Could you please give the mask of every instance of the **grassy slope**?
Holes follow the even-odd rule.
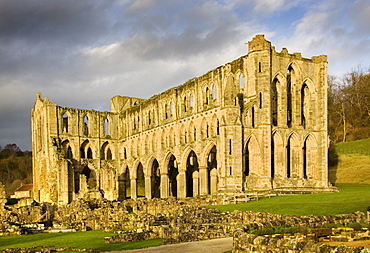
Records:
[[[14,236],[0,237],[0,250],[10,248],[24,248],[40,246],[72,247],[81,249],[112,250],[121,250],[136,249],[146,247],[157,246],[162,244],[162,239],[156,239],[144,241],[123,243],[117,243],[111,244],[105,243],[103,238],[116,235],[112,233],[107,233],[100,231],[88,231],[86,232],[63,233],[47,234],[38,234],[32,235]]]
[[[211,208],[216,208],[222,211],[228,211],[230,212],[234,210],[245,211],[250,211],[271,213],[280,214],[307,215],[315,214],[318,215],[332,215],[350,213],[357,211],[365,212],[370,203],[370,185],[366,185],[346,186],[339,186],[340,192],[338,193],[325,193],[315,194],[293,195],[281,196],[261,199],[258,201],[251,201],[234,205],[212,206],[208,206]]]
[[[246,203],[241,203],[236,205],[214,206],[210,206],[210,208],[216,208],[222,211],[232,211],[234,210],[264,212],[282,214],[308,215],[312,214],[323,215],[331,215],[349,213],[357,211],[366,212],[368,206],[370,206],[370,156],[365,154],[370,154],[370,139],[341,143],[336,145],[339,155],[339,162],[337,166],[329,168],[329,180],[340,189],[340,193],[330,193],[301,195],[283,196],[261,199],[258,201],[253,201]]]

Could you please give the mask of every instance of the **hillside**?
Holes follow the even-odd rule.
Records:
[[[349,184],[370,184],[370,139],[365,139],[356,141],[341,143],[336,144],[336,150],[339,156],[338,164],[330,167],[329,170],[329,181],[334,184],[342,183]]]

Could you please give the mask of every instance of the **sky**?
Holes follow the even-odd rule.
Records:
[[[109,111],[111,98],[117,95],[147,98],[181,84],[194,77],[200,76],[217,67],[247,54],[248,50],[247,42],[258,34],[264,34],[279,53],[285,46],[290,53],[299,52],[306,58],[324,54],[328,55],[330,75],[341,76],[360,66],[370,68],[370,4],[368,0],[187,0],[0,0],[0,145],[4,147],[7,143],[15,143],[23,150],[31,150],[31,113],[38,91],[60,106]]]

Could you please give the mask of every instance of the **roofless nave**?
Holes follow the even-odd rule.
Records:
[[[327,158],[328,137],[327,132],[327,59],[325,55],[315,56],[310,59],[302,58],[300,53],[289,54],[286,48],[279,52],[261,35],[257,35],[249,44],[248,54],[210,71],[202,76],[191,79],[184,84],[147,99],[118,96],[111,99],[111,112],[102,112],[63,107],[57,105],[38,93],[32,115],[34,196],[37,201],[64,204],[82,196],[103,197],[111,200],[144,197],[148,198],[173,196],[179,198],[213,194],[238,194],[246,191],[267,189],[280,191],[296,189],[313,191],[328,189]]]

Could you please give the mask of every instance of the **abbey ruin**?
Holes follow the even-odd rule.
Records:
[[[303,58],[300,53],[289,54],[286,48],[279,52],[261,35],[257,35],[249,44],[248,54],[214,69],[199,77],[191,79],[184,84],[170,89],[148,99],[119,96],[111,98],[111,112],[103,112],[58,106],[38,92],[32,116],[33,188],[33,196],[37,202],[49,202],[61,205],[86,196],[111,200],[135,199],[140,197],[153,198],[164,198],[171,197],[182,198],[209,195],[227,196],[262,190],[277,191],[325,191],[330,189],[328,180],[327,161],[328,138],[327,131],[327,59],[325,55]]]

